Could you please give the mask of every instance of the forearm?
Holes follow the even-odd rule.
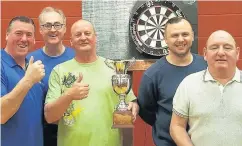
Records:
[[[56,100],[50,103],[47,103],[45,106],[44,110],[45,118],[48,123],[53,123],[61,119],[65,111],[66,111],[70,104],[72,100],[68,95],[64,95],[60,97]]]
[[[30,89],[33,85],[33,83],[29,80],[24,77],[24,78],[21,79],[12,91],[0,98],[1,106],[1,124],[5,124],[18,110],[25,97]]]
[[[185,128],[183,127],[177,126],[173,126],[172,128],[171,126],[170,132],[171,136],[175,142],[177,146],[193,146],[192,142]]]

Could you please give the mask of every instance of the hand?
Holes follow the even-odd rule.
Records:
[[[137,103],[138,102],[129,102],[128,109],[129,110],[131,110],[133,115],[133,123],[136,119],[137,114],[138,116],[139,111],[139,107]]]
[[[83,79],[83,75],[80,73],[78,78],[77,79],[73,84],[71,88],[68,89],[65,94],[71,97],[72,100],[81,100],[87,97],[88,97],[89,90],[89,86],[90,85],[81,83],[82,79]]]
[[[25,76],[26,79],[31,81],[34,84],[38,82],[40,82],[41,79],[45,76],[45,72],[44,65],[43,66],[42,61],[38,60],[39,61],[34,62],[34,58],[32,55],[29,61],[28,67],[26,71]]]

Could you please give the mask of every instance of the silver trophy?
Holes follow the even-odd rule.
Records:
[[[116,105],[115,110],[113,114],[113,128],[133,128],[133,119],[132,112],[128,110],[128,105],[125,101],[125,99],[127,96],[127,95],[131,89],[131,84],[132,86],[130,74],[127,74],[127,72],[128,68],[135,63],[135,58],[132,58],[132,60],[118,60],[114,61],[106,60],[105,63],[111,68],[115,70],[116,74],[112,76],[111,82],[112,80],[112,86],[115,93],[119,95],[119,102],[117,106]]]

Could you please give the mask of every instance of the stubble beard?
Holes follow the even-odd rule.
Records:
[[[186,49],[185,52],[181,52],[181,53],[177,51],[173,51],[169,50],[171,52],[176,56],[180,58],[182,58],[186,56],[190,53],[190,48],[188,49]]]

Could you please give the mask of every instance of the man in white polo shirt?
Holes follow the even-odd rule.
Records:
[[[242,144],[242,72],[235,66],[239,58],[239,49],[233,37],[227,31],[219,30],[212,33],[208,39],[204,52],[204,57],[208,64],[207,70],[192,74],[186,77],[179,86],[174,97],[173,104],[173,112],[170,129],[171,136],[178,146],[241,146]],[[188,133],[186,130],[188,124],[189,126]]]

